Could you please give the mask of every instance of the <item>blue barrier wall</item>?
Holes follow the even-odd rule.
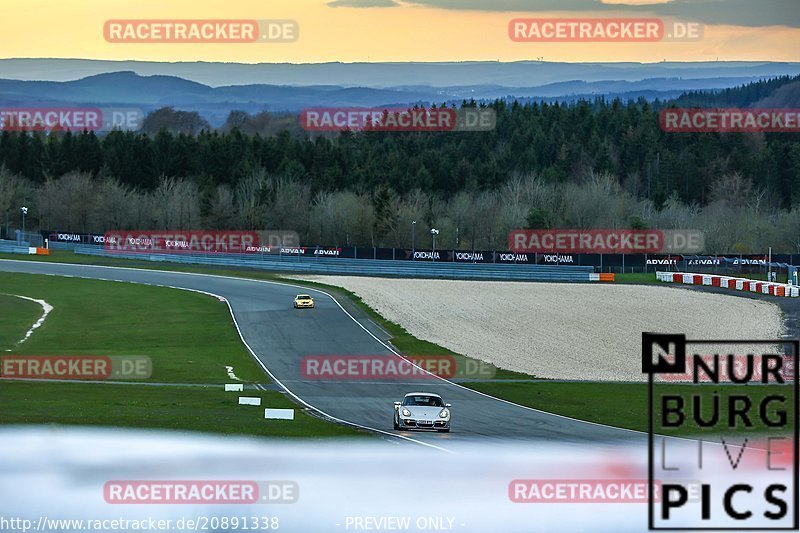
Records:
[[[29,254],[29,249],[27,243],[23,246],[19,246],[13,241],[9,241],[5,240],[0,242],[0,252],[4,253]]]
[[[239,255],[225,254],[202,255],[198,254],[160,254],[110,253],[100,247],[88,245],[70,245],[77,254],[164,262],[250,268],[276,272],[420,278],[544,281],[588,282],[594,267],[519,264],[467,263],[432,261],[402,261],[334,258],[248,254]]]

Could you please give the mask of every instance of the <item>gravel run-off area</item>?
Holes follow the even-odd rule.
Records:
[[[354,293],[385,318],[402,326],[411,334],[459,353],[491,363],[498,367],[553,379],[643,381],[641,358],[642,332],[683,333],[690,339],[778,339],[783,330],[781,309],[773,303],[730,295],[699,292],[684,288],[655,285],[585,284],[395,279],[339,276],[309,276],[293,277],[342,287]]]

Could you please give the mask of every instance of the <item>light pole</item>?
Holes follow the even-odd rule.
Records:
[[[413,220],[411,224],[412,224],[412,260],[414,260],[415,250],[415,228],[417,221]]]
[[[768,281],[771,282],[772,280],[772,264],[771,266],[772,258],[772,249],[773,248],[769,247],[768,264]]]
[[[22,208],[21,206],[22,222],[22,237],[24,240],[25,236],[25,218],[28,212],[28,208],[24,206]]]
[[[433,228],[431,229],[432,241],[432,260],[435,261],[435,245],[436,235],[440,234],[438,229]]]

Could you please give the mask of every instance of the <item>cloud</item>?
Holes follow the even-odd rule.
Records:
[[[330,7],[345,7],[360,8],[383,7],[396,7],[400,5],[393,0],[334,0],[326,4]]]
[[[586,11],[598,13],[606,13],[610,16],[620,14],[640,16],[672,17],[685,21],[701,22],[710,25],[730,25],[752,27],[777,26],[800,27],[800,3],[796,0],[674,0],[642,6],[641,0],[632,0],[630,5],[622,4],[617,0],[612,3],[605,3],[600,0],[403,0],[403,3],[421,5],[437,8],[455,10],[506,12],[529,12],[534,13]],[[347,5],[351,7],[366,7],[400,5],[394,0],[336,0],[327,5]]]

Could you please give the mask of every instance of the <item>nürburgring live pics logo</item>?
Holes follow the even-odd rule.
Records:
[[[650,530],[735,530],[760,531],[797,530],[800,524],[798,510],[798,377],[796,372],[799,340],[687,340],[684,335],[643,333],[643,372],[648,374],[649,413],[648,458],[650,493],[648,504],[648,525]],[[681,479],[701,479],[700,499],[692,502]],[[653,484],[661,484],[662,497],[658,503],[652,499]],[[681,375],[686,384],[676,385],[674,375]],[[753,353],[737,354],[728,352],[744,351]],[[678,431],[676,436],[664,436]]]

